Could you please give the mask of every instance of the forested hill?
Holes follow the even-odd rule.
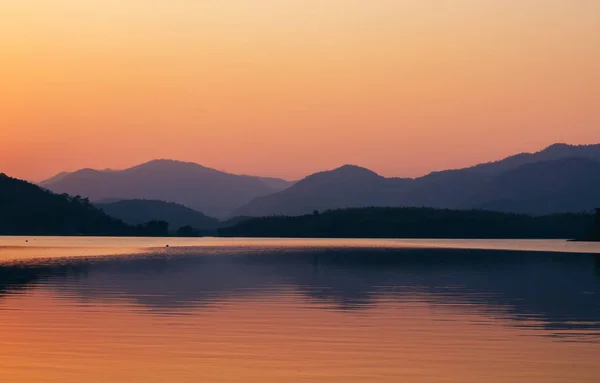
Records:
[[[215,229],[220,226],[220,221],[204,214],[179,204],[155,200],[123,200],[119,201],[106,203],[97,203],[93,205],[108,214],[132,225],[139,225],[154,220],[159,220],[168,222],[171,229],[176,230],[185,226],[189,226],[201,230],[210,230]]]
[[[4,174],[0,173],[0,235],[126,235],[143,234],[119,220],[109,216],[92,206],[87,199],[65,195],[58,195],[27,182],[9,177]]]
[[[537,215],[586,211],[600,206],[600,144],[579,146],[556,144],[536,153],[516,155],[497,162],[482,164],[467,168],[437,172],[418,178],[387,178],[367,169],[351,165],[346,165],[333,170],[316,173],[304,178],[288,188],[279,192],[256,198],[234,211],[233,216],[260,216],[283,215],[291,216],[309,214],[314,210],[369,207],[426,207],[452,209],[479,209]]]
[[[428,208],[354,208],[328,211],[295,217],[277,216],[249,219],[219,230],[220,236],[257,237],[409,238],[580,238],[587,239],[594,237],[594,215],[587,213],[574,213],[534,216],[478,210],[447,210]],[[155,221],[143,225],[131,226],[106,214],[89,203],[88,199],[55,194],[30,183],[0,174],[0,235],[121,235],[156,236],[169,235],[167,222]]]
[[[591,234],[588,238],[589,240],[596,241],[600,241],[600,208],[596,209],[596,213],[594,225],[594,228]]]
[[[219,233],[223,236],[250,237],[304,237],[337,238],[549,238],[569,239],[574,238],[584,238],[590,235],[594,224],[593,214],[579,213],[571,213],[540,216],[533,216],[478,210],[447,210],[427,208],[356,208],[335,210],[295,217],[277,216],[249,219],[231,227],[219,229]]]

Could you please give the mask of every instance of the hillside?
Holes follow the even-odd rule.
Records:
[[[9,177],[4,174],[0,174],[0,234],[5,235],[120,235],[141,234],[135,232],[133,228],[119,220],[109,216],[92,206],[86,199],[55,194],[30,183]]]
[[[367,204],[393,204],[397,198],[395,194],[399,188],[403,187],[410,180],[392,179],[387,179],[367,169],[351,165],[347,165],[335,170],[317,173],[307,177],[284,191],[256,199],[234,213],[237,216],[286,215],[299,215],[318,210],[352,207],[361,207]]]
[[[233,210],[257,197],[267,195],[281,190],[290,184],[284,180],[229,174],[193,163],[168,160],[155,160],[124,170],[103,170],[83,169],[72,173],[62,174],[40,183],[40,185],[54,192],[88,197],[91,201],[140,199],[157,200],[177,203],[211,216],[220,217],[228,216]]]
[[[554,160],[527,164],[513,170],[507,171],[492,179],[471,196],[469,206],[493,210],[533,214],[544,214],[548,212],[568,212],[589,211],[600,205],[600,162],[582,158],[568,158],[570,159]]]
[[[587,211],[600,205],[600,145],[576,146],[557,144],[537,153],[516,155],[497,162],[479,165],[469,168],[432,173],[426,176],[414,179],[385,178],[367,169],[348,165],[331,171],[318,173],[307,177],[283,191],[255,199],[235,211],[233,215],[244,216],[296,215],[308,214],[313,211],[349,207],[387,206],[406,206],[460,209],[483,208],[502,211],[541,214]]]
[[[599,241],[600,243],[600,208],[597,208],[595,214],[594,227],[590,235],[586,238],[583,238],[592,241]]]
[[[171,230],[176,230],[184,226],[190,226],[197,229],[203,230],[214,229],[218,227],[220,223],[217,219],[209,217],[200,212],[191,209],[179,204],[153,200],[122,200],[117,202],[107,203],[97,203],[94,205],[109,215],[120,219],[129,224],[134,225],[142,224],[149,221],[156,220],[160,220],[168,222]]]
[[[592,229],[594,220],[592,214],[560,214],[537,217],[479,210],[445,210],[426,208],[360,208],[335,210],[294,217],[279,216],[258,218],[243,221],[235,226],[218,230],[221,236],[249,237],[366,238],[556,238],[565,239],[586,237]]]

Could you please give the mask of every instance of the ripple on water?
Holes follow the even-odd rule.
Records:
[[[91,243],[78,239],[48,257],[34,248],[29,255],[0,265],[0,381],[5,382],[195,382],[200,381],[223,382],[340,381],[363,382],[517,382],[597,382],[600,377],[597,355],[600,351],[600,263],[599,255],[537,252],[459,249],[419,246],[370,246],[352,241],[340,247],[325,241],[309,241],[304,248],[298,242],[274,243],[236,241],[193,247],[191,242],[169,248],[138,245],[137,238],[104,246],[98,238],[90,249],[138,249],[132,252],[91,255],[77,246]],[[64,248],[80,255],[65,256]]]

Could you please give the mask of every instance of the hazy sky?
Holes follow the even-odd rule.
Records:
[[[31,0],[0,2],[0,171],[16,177],[38,180],[58,172],[86,167],[123,168],[158,157],[186,160],[233,172],[298,178],[312,172],[349,163],[366,166],[384,175],[409,176],[496,159],[521,151],[534,151],[554,142],[600,143],[600,0],[108,0]]]

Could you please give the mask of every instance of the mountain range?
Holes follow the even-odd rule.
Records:
[[[123,170],[104,170],[84,169],[69,173],[62,173],[40,183],[41,186],[57,193],[85,196],[94,202],[100,202],[137,199],[158,200],[180,204],[214,217],[226,217],[234,210],[257,197],[275,193],[292,184],[282,179],[230,174],[193,163],[161,159],[152,161]]]
[[[600,144],[579,146],[556,144],[536,153],[521,153],[499,161],[480,164],[467,168],[434,172],[420,178],[386,178],[368,169],[353,165],[346,165],[336,169],[313,174],[295,183],[279,179],[229,174],[195,164],[168,160],[156,160],[125,170],[97,170],[85,169],[70,173],[62,173],[39,184],[55,192],[88,197],[93,201],[132,199],[150,199],[177,203],[214,217],[300,215],[320,210],[354,207],[387,206],[404,207],[408,206],[459,209],[485,209],[538,215],[551,213],[588,211],[600,205]]]
[[[350,165],[308,176],[287,189],[274,194],[257,198],[235,211],[232,215],[251,216],[292,215],[307,214],[315,210],[322,210],[351,207],[388,206],[406,206],[457,209],[483,209],[539,215],[552,213],[589,211],[600,205],[600,145],[576,146],[556,144],[536,153],[516,155],[497,162],[482,164],[468,168],[435,172],[419,178],[385,178],[367,169]]]

